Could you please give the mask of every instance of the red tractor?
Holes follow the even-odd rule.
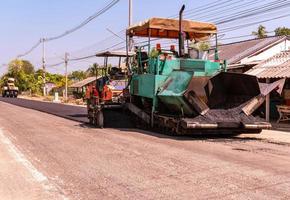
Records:
[[[127,67],[125,63],[122,62],[122,58],[127,58],[127,52],[117,51],[109,51],[96,54],[96,57],[104,57],[104,67],[96,69],[96,80],[92,85],[87,86],[86,91],[86,95],[88,115],[89,123],[94,126],[101,128],[105,127],[104,126],[104,116],[103,109],[117,108],[120,107],[129,92],[127,87],[128,83]],[[117,58],[119,63],[117,67],[111,67],[108,64],[108,58]],[[133,57],[135,55],[133,52],[129,52],[129,57]]]

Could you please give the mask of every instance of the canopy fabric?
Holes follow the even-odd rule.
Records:
[[[103,52],[98,53],[97,52],[96,57],[127,57],[127,52],[125,51],[105,51]],[[133,52],[129,51],[128,54],[129,57],[131,57],[135,55],[135,52]]]
[[[177,39],[179,36],[179,20],[174,19],[158,18],[153,18],[132,26],[127,29],[127,34],[132,37],[133,36],[147,37],[162,38]],[[183,20],[182,23],[182,31],[186,34],[186,38],[191,40],[200,41],[208,39],[211,35],[217,33],[217,28],[214,24],[210,23],[199,22],[195,21]]]

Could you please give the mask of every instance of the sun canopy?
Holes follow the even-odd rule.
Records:
[[[132,36],[149,37],[162,38],[177,39],[179,36],[179,20],[174,19],[158,18],[153,18],[132,26],[127,29],[127,34],[132,37]],[[199,22],[195,21],[183,20],[182,23],[182,29],[186,34],[186,39],[200,41],[208,39],[211,35],[217,33],[217,28],[214,24],[210,23]]]
[[[125,51],[105,51],[103,52],[98,53],[97,52],[96,57],[127,57],[127,52]],[[135,55],[135,52],[128,52],[128,56],[131,57]]]

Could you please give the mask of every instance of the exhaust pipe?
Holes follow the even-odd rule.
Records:
[[[181,8],[181,9],[179,13],[179,55],[181,58],[184,57],[185,52],[184,41],[184,39],[185,41],[183,32],[182,27],[183,13],[185,9],[185,5],[184,4]]]

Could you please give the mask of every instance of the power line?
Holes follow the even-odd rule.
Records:
[[[31,49],[30,49],[26,52],[22,54],[20,54],[16,57],[18,58],[23,57],[29,54],[40,45],[42,41],[40,39],[36,44],[31,47]]]
[[[226,0],[222,1],[219,0],[215,1],[211,3],[205,4],[195,8],[186,10],[185,12],[184,10],[184,16],[186,17],[191,14],[193,13],[197,14],[196,13],[204,12],[205,9],[206,11],[206,9],[214,7],[228,2],[232,2],[234,0]],[[177,14],[175,14],[168,17],[169,18],[176,18],[180,15]]]
[[[223,20],[220,24],[231,22],[245,18],[252,16],[263,14],[279,9],[284,8],[288,5],[287,1],[283,1],[279,0],[281,1],[276,1],[260,6],[258,6],[250,8],[237,12],[232,16],[228,17],[229,15],[224,16],[216,18],[216,19],[225,20],[223,23]],[[222,30],[223,32],[227,32],[235,30],[249,26],[256,24],[274,20],[277,19],[289,16],[290,15],[282,15],[284,16],[279,16],[277,17],[264,20],[240,25],[223,29]],[[89,55],[91,56],[86,56],[73,59],[70,61],[74,61],[87,59],[96,56],[94,55]],[[122,44],[124,44],[124,42],[120,42],[120,43],[115,44],[105,49],[105,50],[110,49],[117,47]],[[233,39],[252,36],[250,35],[246,35],[244,36],[235,37],[229,38],[224,38],[220,40],[222,40]],[[254,5],[253,4],[254,0],[249,2],[238,6]],[[226,10],[227,9],[222,10],[225,11],[230,10],[234,8],[237,8],[237,6],[233,7],[231,7]],[[144,43],[143,42],[143,41],[139,42],[134,44]],[[224,1],[227,2],[236,2],[234,1]],[[119,48],[117,49],[120,49],[124,48],[123,46]],[[217,1],[215,1],[219,3],[221,2]],[[211,7],[212,9],[212,3],[211,5],[210,9]],[[224,7],[219,7],[222,8],[226,8]],[[158,40],[160,39],[156,39],[156,41]],[[203,7],[206,6],[205,4]],[[62,63],[59,64],[63,64],[63,61]],[[189,11],[188,14],[190,13]]]
[[[282,8],[288,7],[290,4],[290,2],[286,2],[285,4],[285,1],[282,2],[278,0],[271,3],[265,5],[261,7],[259,6],[245,10],[242,11],[230,16],[228,14],[226,17],[222,18],[221,17],[214,19],[216,25],[224,24],[252,16],[254,16],[262,14]]]
[[[201,11],[200,9],[202,8],[206,9],[204,8],[212,8],[216,6],[216,7],[221,5],[219,4],[222,3],[229,3],[231,2],[236,3],[239,1],[228,0],[224,0],[226,1],[215,1],[215,2],[210,4],[206,4],[197,8],[193,9],[187,11],[188,14],[192,14],[190,13],[194,11],[193,10],[199,9],[198,11],[200,12]],[[122,42],[120,43],[115,44],[110,47],[106,48],[105,50],[113,48],[118,46],[124,43]],[[119,49],[123,48],[122,46],[121,48],[117,48]],[[108,37],[107,41],[109,39]],[[113,34],[115,35],[114,32]],[[118,37],[120,38],[119,35]],[[120,32],[122,32],[121,30]],[[137,42],[136,44],[138,44]]]
[[[215,16],[215,17],[223,15],[227,12],[229,12],[227,11],[236,12],[236,9],[243,8],[241,7],[246,6],[257,5],[257,3],[263,2],[266,0],[253,0],[248,2],[240,1],[231,3],[233,4],[227,5],[222,5],[220,8],[221,8],[219,11],[219,8],[216,8],[213,9],[212,12],[208,12],[204,15],[198,16],[197,20],[204,19],[208,19],[210,17]],[[233,5],[238,3],[238,5],[234,6]],[[208,14],[211,13],[214,12],[213,14]],[[194,17],[196,17],[195,15]],[[242,3],[243,2],[245,3]],[[241,3],[243,4],[240,4]]]
[[[121,0],[113,0],[103,8],[89,17],[80,24],[77,26],[69,30],[68,30],[61,34],[60,35],[48,38],[41,39],[26,52],[17,56],[18,58],[23,57],[29,54],[38,47],[41,43],[45,41],[46,42],[54,40],[59,39],[76,31],[83,27],[90,22],[107,11],[119,2]]]
[[[90,22],[107,11],[119,2],[121,0],[113,0],[107,5],[103,8],[86,19],[80,24],[73,28],[64,32],[65,33],[60,34],[60,35],[48,38],[45,38],[45,41],[50,41],[59,39],[65,36],[74,32],[83,27]]]
[[[241,3],[246,0],[238,0],[236,1],[225,1],[224,3],[220,3],[215,6],[209,6],[205,13],[204,10],[198,10],[197,12],[193,12],[192,14],[185,15],[185,17],[190,18],[194,17],[195,19],[196,17],[201,15],[202,18],[205,15],[209,15],[207,14],[212,13],[216,16],[219,12],[219,9],[225,8],[233,5]]]
[[[287,15],[283,15],[273,18],[271,18],[264,20],[254,22],[241,25],[231,27],[227,28],[221,30],[220,33],[223,33],[232,31],[240,29],[246,27],[258,24],[267,22],[283,18],[290,16],[290,14],[285,14]]]

